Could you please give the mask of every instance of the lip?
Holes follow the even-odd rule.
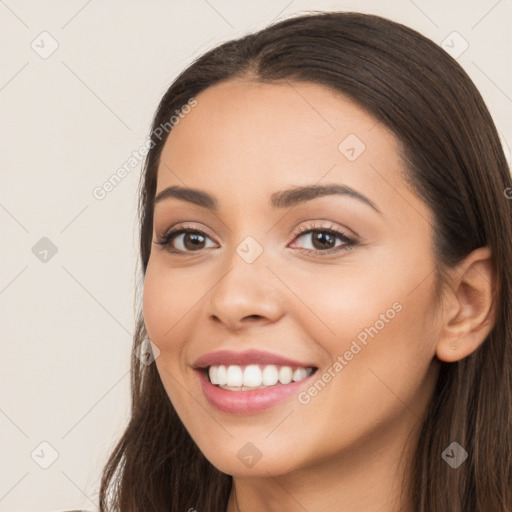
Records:
[[[195,373],[197,376],[204,394],[209,403],[215,408],[225,413],[241,415],[261,412],[286,401],[299,393],[300,389],[310,385],[313,377],[316,373],[316,371],[304,379],[284,385],[276,385],[265,388],[246,391],[235,391],[225,390],[212,384],[209,380],[204,369],[196,368]]]
[[[313,364],[296,361],[286,357],[268,352],[261,351],[252,349],[241,352],[235,352],[227,350],[218,351],[205,354],[197,359],[193,365],[194,369],[203,369],[213,365],[237,365],[260,364],[272,364],[282,366],[300,367],[309,368],[309,367],[318,368]]]

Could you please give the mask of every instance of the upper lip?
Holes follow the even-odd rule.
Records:
[[[272,364],[281,366],[302,367],[306,368],[311,367],[315,368],[313,364],[296,361],[286,357],[268,352],[256,350],[248,350],[241,352],[236,352],[224,350],[208,353],[201,356],[193,363],[194,368],[206,368],[213,365],[225,365]]]

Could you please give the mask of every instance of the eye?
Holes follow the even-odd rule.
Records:
[[[295,236],[294,241],[301,238],[309,240],[312,247],[303,249],[308,252],[323,255],[348,250],[357,244],[356,240],[333,228],[332,225],[328,227],[312,225],[308,227],[299,229]],[[336,245],[338,239],[341,243]]]
[[[165,232],[155,243],[165,247],[172,253],[177,253],[198,252],[203,249],[208,248],[204,246],[206,239],[209,239],[208,235],[200,230],[182,227],[175,228],[172,228]],[[178,241],[179,248],[173,247],[173,244]]]

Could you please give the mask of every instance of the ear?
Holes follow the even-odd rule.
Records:
[[[443,320],[436,349],[436,354],[439,359],[446,362],[452,362],[460,360],[474,352],[484,341],[494,326],[495,320],[497,291],[491,250],[487,247],[482,247],[471,252],[451,274],[444,293],[442,306]]]

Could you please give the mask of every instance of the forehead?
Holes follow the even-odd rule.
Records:
[[[400,145],[395,136],[371,115],[344,95],[320,85],[307,83],[287,82],[269,84],[238,80],[231,80],[206,89],[196,97],[197,105],[181,118],[169,134],[163,150],[158,171],[157,192],[172,184],[178,184],[228,192],[232,189],[247,200],[262,193],[268,196],[275,190],[295,185],[303,185],[325,181],[343,183],[384,201],[392,201],[391,189],[404,188],[404,183],[400,175],[403,165],[399,155]],[[389,186],[383,187],[384,180]]]

